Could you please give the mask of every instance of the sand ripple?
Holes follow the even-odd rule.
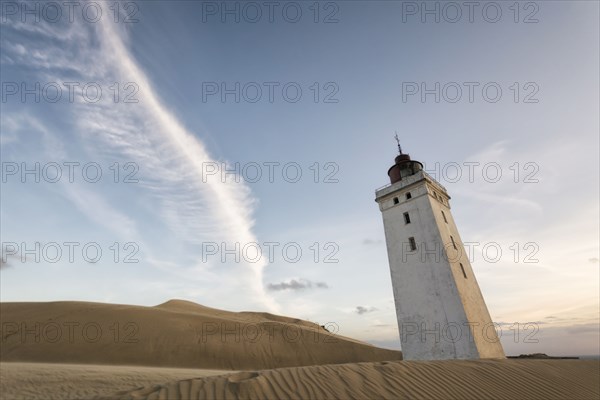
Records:
[[[390,399],[541,399],[600,399],[600,363],[596,361],[568,360],[477,360],[479,361],[380,362],[285,368],[255,372],[248,372],[186,380],[120,393],[104,399],[170,399]]]

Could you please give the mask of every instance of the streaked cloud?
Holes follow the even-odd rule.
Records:
[[[254,220],[252,216],[256,203],[249,188],[242,182],[203,179],[202,172],[206,162],[221,166],[204,145],[164,104],[144,71],[132,55],[128,46],[127,31],[106,17],[96,24],[86,24],[81,21],[66,25],[42,23],[35,27],[14,21],[6,23],[3,28],[21,32],[22,41],[14,43],[2,38],[3,62],[37,70],[38,78],[61,84],[68,81],[95,82],[106,88],[117,82],[122,88],[130,82],[137,88],[136,103],[124,103],[122,97],[116,102],[112,96],[105,96],[96,103],[91,104],[78,95],[69,109],[73,127],[89,156],[132,161],[140,165],[140,186],[158,206],[154,214],[179,241],[197,247],[205,241],[246,244],[259,241],[253,232]],[[64,194],[98,226],[117,222],[124,235],[134,235],[136,221],[109,205],[99,191],[87,192],[75,186],[70,186]],[[203,268],[220,267],[224,274],[235,270],[236,280],[229,280],[231,290],[243,293],[272,311],[277,311],[277,305],[264,291],[262,276],[266,261],[261,259],[252,263],[240,263],[224,266],[217,262],[203,264]],[[108,3],[102,5],[109,16]],[[3,141],[13,138],[3,136]]]

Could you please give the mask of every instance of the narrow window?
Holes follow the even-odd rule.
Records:
[[[411,251],[415,251],[417,248],[416,244],[415,239],[414,237],[409,237],[409,243],[410,249]]]
[[[452,244],[454,248],[454,249],[458,249],[457,248],[456,244],[452,236],[450,236],[452,243]]]
[[[447,223],[448,223],[447,219],[444,212],[442,211],[441,211],[443,218],[446,224]]]
[[[412,198],[412,196],[410,192],[407,192],[406,194],[406,198],[407,200]]]
[[[461,270],[463,275],[466,280],[467,278],[467,277],[466,273],[464,269],[464,267],[462,263],[459,263],[460,265]]]
[[[398,197],[395,197],[393,200],[394,204],[399,204],[399,200]]]
[[[411,222],[410,217],[408,212],[406,212],[402,215],[404,215],[405,224],[410,224]]]

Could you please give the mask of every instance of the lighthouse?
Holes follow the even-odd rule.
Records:
[[[405,360],[423,360],[505,358],[504,353],[451,212],[449,194],[444,187],[424,171],[422,163],[411,159],[410,155],[404,153],[398,141],[398,154],[388,172],[390,183],[376,191],[376,200],[382,213],[397,318],[403,355]]]

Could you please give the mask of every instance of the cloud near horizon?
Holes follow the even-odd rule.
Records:
[[[309,280],[301,279],[290,279],[292,280],[285,281],[278,283],[271,283],[267,285],[268,290],[273,291],[294,290],[300,290],[316,288],[325,289],[329,288],[328,284],[324,282],[313,282]]]
[[[373,307],[363,306],[357,306],[355,310],[356,313],[360,315],[361,315],[375,311],[377,311],[377,308]]]

